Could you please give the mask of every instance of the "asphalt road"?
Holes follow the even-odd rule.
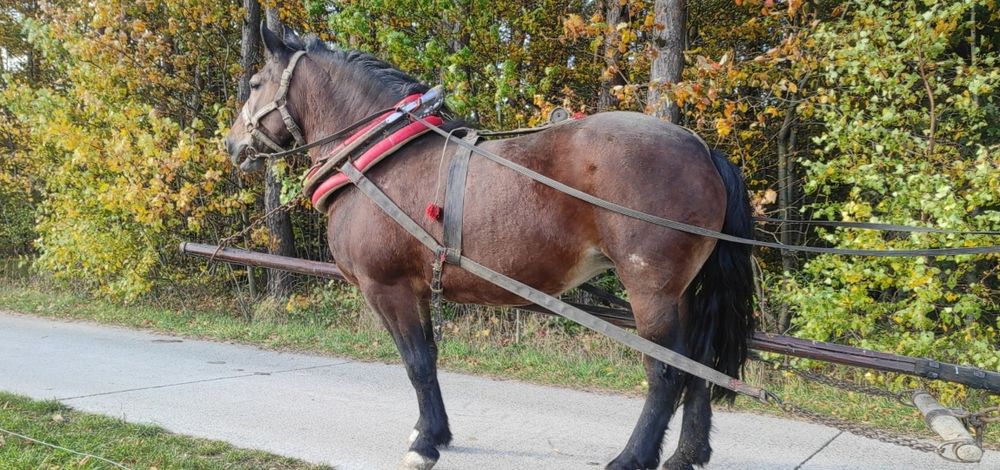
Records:
[[[41,399],[57,399],[78,409],[161,426],[178,433],[228,441],[237,445],[334,465],[343,470],[393,469],[406,450],[406,440],[417,417],[416,400],[401,365],[363,363],[340,358],[266,351],[248,346],[182,339],[153,333],[81,323],[68,323],[0,312],[0,389]],[[599,469],[620,451],[641,409],[641,400],[615,395],[584,392],[442,372],[441,382],[455,440],[443,453],[436,469]],[[715,419],[713,469],[1000,469],[1000,453],[988,451],[983,463],[972,465],[950,464],[934,456],[884,444],[813,424],[748,414],[717,412]],[[664,455],[672,452],[678,434],[678,419],[668,432]]]

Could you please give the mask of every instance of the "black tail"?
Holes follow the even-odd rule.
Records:
[[[702,360],[716,369],[731,376],[739,377],[748,355],[748,340],[756,328],[752,301],[753,287],[750,246],[719,240],[715,248],[687,290],[685,296],[688,309],[688,345],[695,358]],[[752,238],[751,210],[746,188],[740,169],[719,152],[712,150],[712,160],[721,176],[727,192],[727,208],[722,232],[737,237]],[[721,387],[713,386],[712,395],[714,400],[725,399],[732,400],[736,394]]]

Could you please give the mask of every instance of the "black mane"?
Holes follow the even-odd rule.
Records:
[[[400,98],[416,93],[424,93],[430,88],[404,72],[368,53],[340,49],[330,45],[314,35],[310,35],[305,38],[304,44],[286,44],[294,49],[306,51],[312,57],[325,60],[338,65],[345,66],[342,70],[355,75],[356,83],[362,88],[358,91],[367,96],[376,96],[383,95],[388,91]]]

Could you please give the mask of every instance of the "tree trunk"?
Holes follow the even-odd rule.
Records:
[[[653,115],[677,124],[680,119],[680,110],[676,103],[670,100],[662,93],[662,89],[668,84],[681,82],[684,63],[685,29],[687,10],[687,0],[656,0],[654,7],[654,21],[657,26],[654,30],[652,36],[653,48],[655,55],[651,65],[650,84],[648,96],[648,106]]]
[[[237,99],[240,107],[250,96],[250,81],[261,59],[261,42],[259,26],[261,22],[261,9],[258,0],[243,0],[243,5],[246,15],[242,26],[241,47],[241,61],[242,73],[238,82]],[[257,292],[255,275],[253,267],[247,266],[248,288],[250,297],[255,298]],[[240,213],[245,224],[250,222],[245,210]],[[242,179],[240,183],[242,188]]]
[[[604,53],[605,67],[613,72],[609,81],[602,78],[597,108],[598,112],[609,110],[615,108],[620,100],[612,93],[613,87],[627,83],[617,65],[619,53],[617,47],[609,41],[605,40],[604,45]],[[598,5],[604,10],[606,23],[608,30],[606,34],[612,34],[618,23],[622,21],[622,17],[627,14],[627,6],[622,6],[618,0],[608,0],[606,5]]]
[[[237,100],[241,105],[249,98],[250,92],[249,82],[261,59],[261,41],[259,27],[261,20],[260,3],[256,0],[243,0],[243,6],[246,12],[246,16],[242,26],[241,59],[242,74],[238,83]]]
[[[292,227],[290,215],[284,211],[279,211],[272,214],[266,221],[271,240],[268,253],[284,256],[295,257],[294,233]],[[265,177],[265,213],[270,213],[281,205],[280,196],[282,186],[275,173],[275,161],[268,159]],[[268,271],[268,294],[273,297],[280,298],[287,297],[291,289],[291,279],[288,273],[273,269]],[[269,7],[266,11],[266,19],[268,28],[280,35],[284,35],[280,28],[280,19],[277,10]],[[247,3],[257,3],[257,0],[243,0]],[[256,43],[259,51],[260,48],[259,37]],[[254,28],[259,28],[259,18],[257,24]],[[259,36],[259,30],[255,34]]]
[[[796,91],[785,95],[786,103],[785,115],[777,136],[778,178],[778,201],[779,217],[786,221],[794,220],[797,211],[797,198],[798,188],[794,158],[797,147],[797,128],[798,124],[797,107],[801,90],[807,85],[804,78],[797,83]],[[786,283],[793,272],[797,269],[798,259],[795,252],[784,250],[780,252],[782,268],[782,284]],[[779,225],[779,241],[784,244],[794,245],[799,243],[798,231],[800,227],[789,222]],[[784,334],[789,330],[793,313],[787,304],[781,303],[777,325],[777,333]],[[805,16],[810,9],[810,2],[804,2],[791,23],[792,27],[799,28]],[[786,39],[793,33],[787,29],[783,34]]]
[[[796,120],[796,101],[794,95],[789,95],[790,102],[788,105],[782,126],[779,131],[777,138],[778,168],[778,199],[779,217],[787,222],[793,218],[794,194],[794,181],[791,154],[795,152],[796,136],[794,127]],[[793,252],[782,250],[780,253],[782,262],[783,280],[797,268],[797,259]],[[791,320],[791,312],[787,304],[781,304],[777,325],[779,334],[783,334],[789,329]],[[784,222],[779,227],[779,239],[782,244],[796,244],[792,223]]]
[[[451,54],[456,54],[470,45],[471,38],[471,32],[467,29],[463,31],[462,18],[469,18],[472,14],[470,10],[472,6],[465,6],[460,2],[456,2],[454,6],[458,11],[458,19],[450,20],[446,10],[442,11],[441,22],[444,29],[448,35],[449,50]],[[472,65],[466,64],[461,67],[465,76],[466,84],[469,88],[469,92],[470,96],[476,96],[477,90],[475,81],[473,75]],[[439,81],[444,84],[444,76],[446,68],[442,65],[439,69]]]

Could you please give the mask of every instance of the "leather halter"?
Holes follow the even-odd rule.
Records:
[[[247,105],[245,104],[242,110],[242,115],[246,124],[247,133],[274,151],[279,152],[286,150],[263,132],[260,127],[259,121],[273,111],[279,111],[286,128],[294,138],[297,146],[305,145],[305,139],[300,128],[292,117],[287,108],[287,95],[291,78],[295,68],[300,58],[305,55],[305,51],[297,51],[291,58],[281,77],[280,85],[272,102],[258,110],[251,116]]]

